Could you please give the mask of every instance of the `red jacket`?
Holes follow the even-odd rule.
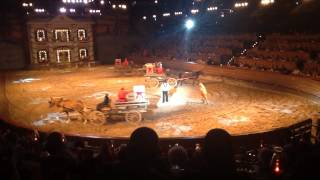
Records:
[[[124,102],[127,101],[127,95],[129,92],[125,90],[120,90],[118,93],[118,99],[120,102]]]
[[[158,67],[157,70],[157,74],[163,74],[163,68],[162,67]]]
[[[125,60],[122,64],[125,66],[128,66],[129,64],[128,60],[126,58]]]

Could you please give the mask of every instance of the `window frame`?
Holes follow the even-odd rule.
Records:
[[[42,42],[46,41],[47,37],[46,36],[46,30],[44,29],[37,29],[36,32],[36,41],[38,42]],[[42,32],[43,33],[43,37],[40,37],[40,33]]]
[[[61,42],[69,42],[70,40],[70,36],[71,32],[70,34],[70,29],[56,29],[54,30],[55,36],[55,40]],[[66,41],[62,40],[59,40],[58,37],[58,33],[66,33]]]
[[[80,60],[84,60],[88,58],[88,49],[86,48],[80,48],[79,51],[79,56]],[[85,55],[83,57],[81,53],[83,50]]]
[[[77,36],[79,41],[83,41],[87,40],[87,34],[86,29],[82,28],[81,28],[77,30]],[[81,37],[80,38],[80,33],[83,32],[83,36]]]
[[[48,51],[44,49],[40,50],[39,50],[37,54],[37,55],[38,61],[37,59],[38,63],[44,63],[48,61]],[[42,58],[42,53],[44,53],[44,58]]]

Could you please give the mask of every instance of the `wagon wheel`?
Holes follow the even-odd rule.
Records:
[[[151,88],[155,88],[158,87],[159,83],[160,83],[158,79],[154,78],[148,78],[144,81],[146,81],[147,87]]]
[[[175,87],[177,84],[177,80],[174,78],[168,78],[168,80],[167,81],[170,86]]]
[[[130,123],[137,123],[141,121],[142,119],[141,113],[138,111],[129,111],[131,112],[127,112],[125,115],[125,120]]]

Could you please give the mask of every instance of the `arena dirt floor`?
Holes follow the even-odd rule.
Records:
[[[99,66],[100,67],[63,70],[39,70],[19,71],[6,73],[5,84],[1,84],[5,92],[5,98],[9,101],[1,100],[2,112],[9,118],[10,123],[20,126],[48,132],[59,131],[71,135],[111,137],[128,137],[134,129],[143,126],[147,126],[156,130],[160,137],[187,137],[204,136],[211,128],[222,128],[234,135],[262,132],[288,126],[311,117],[320,111],[320,106],[316,99],[277,87],[273,87],[261,84],[240,81],[218,77],[202,76],[201,80],[207,88],[209,95],[209,105],[202,104],[199,89],[188,82],[179,88],[169,99],[169,103],[164,104],[160,103],[160,89],[147,89],[146,93],[150,100],[149,111],[143,114],[144,119],[139,124],[131,124],[122,119],[110,120],[104,124],[86,123],[76,120],[66,123],[64,115],[60,113],[60,109],[49,107],[48,100],[52,97],[60,97],[83,101],[88,107],[95,108],[98,103],[102,102],[105,94],[109,93],[114,102],[121,86],[131,90],[134,85],[142,85],[146,82],[143,74],[129,74],[123,75],[116,73],[113,67]]]

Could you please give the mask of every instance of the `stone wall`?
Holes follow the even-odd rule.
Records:
[[[25,53],[23,49],[24,48],[22,44],[18,44],[10,42],[0,42],[0,70],[11,69],[20,69],[24,67],[25,65]]]

